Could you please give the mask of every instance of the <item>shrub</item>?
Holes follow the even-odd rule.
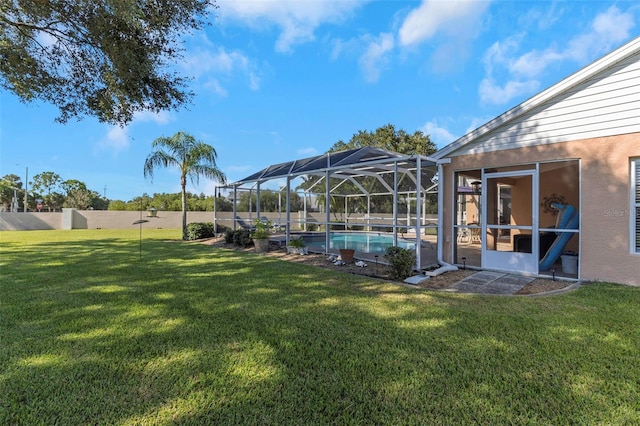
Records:
[[[232,230],[229,226],[221,224],[217,224],[216,230],[217,228],[217,234],[222,234]]]
[[[246,247],[251,245],[253,242],[250,230],[246,229],[239,229],[234,232],[233,237],[233,243],[238,246]]]
[[[253,243],[250,230],[246,229],[242,229],[234,230],[228,229],[225,233],[225,243],[230,244],[234,244],[238,246],[247,247]]]
[[[290,239],[289,244],[290,247],[302,248],[306,246],[306,244],[303,238],[301,237],[297,238]]]
[[[387,248],[385,256],[389,263],[389,272],[392,278],[403,280],[411,275],[413,271],[413,266],[415,262],[415,257],[413,251],[398,247],[393,246]]]
[[[193,223],[189,223],[187,226],[187,240],[196,240],[206,238],[210,238],[215,236],[214,227],[212,222],[197,222]]]

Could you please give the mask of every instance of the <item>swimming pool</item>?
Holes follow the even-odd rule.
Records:
[[[393,236],[389,234],[375,233],[338,233],[332,232],[330,235],[330,249],[336,249],[347,248],[366,253],[385,253],[387,248],[393,246]],[[325,234],[317,234],[315,235],[306,235],[302,237],[305,241],[309,251],[319,251],[324,252],[325,244]],[[415,241],[403,239],[399,237],[396,246],[407,249],[415,250]]]

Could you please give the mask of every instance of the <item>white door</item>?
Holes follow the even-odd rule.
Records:
[[[538,182],[536,169],[518,171],[494,173],[485,173],[482,182],[482,268],[514,272],[538,274],[538,251],[539,239],[531,236],[538,236],[537,217],[538,212],[537,191]]]

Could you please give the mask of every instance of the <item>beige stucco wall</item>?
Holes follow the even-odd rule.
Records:
[[[640,133],[589,139],[495,152],[452,157],[451,164],[444,166],[444,184],[443,227],[445,233],[444,244],[444,259],[451,261],[452,241],[453,188],[455,171],[567,159],[580,159],[580,200],[566,200],[578,206],[581,217],[580,258],[580,278],[585,280],[608,281],[640,286],[640,254],[631,253],[630,232],[630,158],[640,157]]]
[[[4,212],[0,212],[0,231],[13,230],[45,230],[62,229],[62,213],[58,212],[52,213],[44,213]]]
[[[0,231],[13,230],[41,230],[64,229],[123,229],[132,228],[132,223],[141,218],[140,212],[130,211],[109,211],[64,209],[66,212],[45,213],[47,212],[11,213],[4,212],[0,213]],[[142,212],[142,218],[150,221],[145,226],[158,228],[177,229],[181,228],[182,212],[167,212],[159,211],[156,218],[147,217],[147,212]],[[213,212],[187,212],[187,222],[213,222]],[[229,217],[233,216],[229,212]]]
[[[580,203],[579,190],[579,164],[576,160],[569,163],[564,163],[562,168],[553,167],[556,163],[541,164],[540,169],[540,186],[539,190],[541,201],[543,196],[549,196],[555,193],[564,196],[567,203],[577,207]],[[545,213],[541,207],[540,212],[540,225],[546,227],[553,226],[556,221],[556,217],[550,213]],[[559,187],[564,189],[560,192]]]
[[[157,211],[157,217],[149,217],[147,212],[127,211],[109,211],[64,209],[64,212],[48,213],[43,212],[15,213],[0,212],[0,231],[15,230],[89,229],[124,229],[131,228],[133,223],[141,218],[149,221],[143,226],[168,229],[177,229],[181,228],[182,213],[174,211]],[[389,214],[377,214],[369,220],[363,219],[363,215],[355,215],[349,218],[350,223],[392,226],[393,216]],[[187,223],[196,222],[212,222],[214,218],[213,212],[187,212]],[[229,227],[233,227],[233,212],[216,212],[217,224]],[[260,215],[268,218],[275,224],[284,224],[286,220],[286,213],[261,213]],[[300,229],[304,220],[304,212],[291,212],[292,230]],[[306,223],[323,223],[326,217],[324,213],[314,213],[308,212]],[[256,213],[241,212],[236,214],[248,223],[257,218]],[[434,215],[427,215],[427,222],[434,223],[438,218]],[[398,219],[400,225],[406,225],[406,218],[402,217]]]
[[[97,211],[77,211],[78,215],[74,217],[74,228],[81,228],[94,229],[98,228],[107,229],[123,229],[130,228],[134,222],[141,218],[140,212],[130,211]],[[143,226],[165,229],[181,228],[182,220],[182,213],[178,211],[158,211],[156,217],[149,217],[147,212],[142,212],[142,219],[150,221]],[[187,223],[196,222],[209,222],[213,221],[213,212],[187,212]],[[78,223],[78,216],[81,216],[87,223],[82,223],[82,218]]]

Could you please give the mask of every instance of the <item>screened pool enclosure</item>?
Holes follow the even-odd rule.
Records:
[[[412,241],[416,254],[416,270],[424,268],[422,250],[431,250],[435,254],[437,228],[438,222],[436,164],[426,156],[406,155],[372,147],[365,147],[330,153],[270,166],[239,181],[216,188],[216,205],[223,198],[232,203],[232,211],[223,211],[214,205],[214,224],[230,229],[252,226],[257,219],[268,219],[274,226],[273,240],[287,245],[294,235],[312,235],[323,253],[330,253],[336,233],[358,233],[388,237],[394,246],[403,246],[403,242]],[[361,246],[360,251],[369,251]]]

